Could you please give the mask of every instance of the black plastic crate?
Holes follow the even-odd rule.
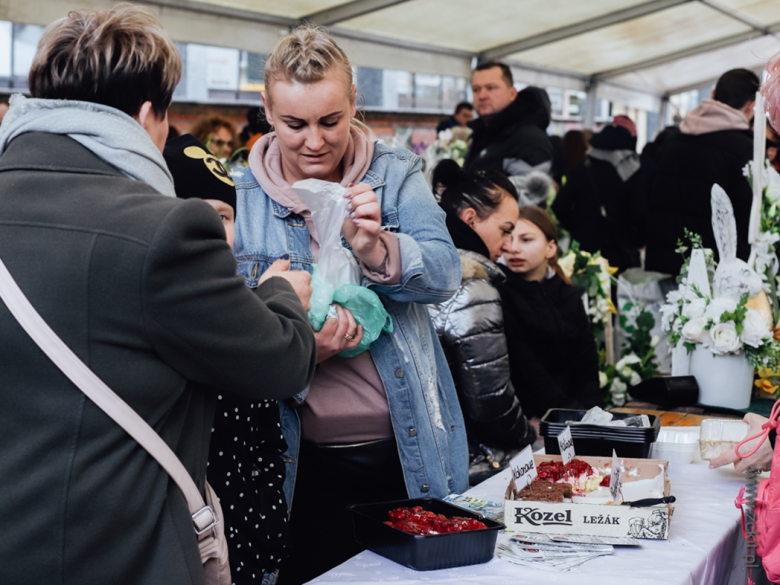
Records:
[[[648,458],[652,443],[656,441],[660,428],[660,417],[647,414],[652,427],[647,428],[613,427],[594,425],[570,425],[576,453],[583,456],[612,456],[613,448],[619,457],[640,458]],[[549,409],[540,422],[540,433],[544,438],[546,454],[560,454],[557,437],[566,427],[565,421],[580,421],[584,416],[587,410],[565,409]],[[637,415],[625,413],[613,413],[613,421]]]
[[[506,529],[502,523],[491,520],[464,508],[433,498],[414,499],[348,506],[352,515],[355,539],[369,550],[407,567],[420,571],[434,570],[485,563],[493,558],[498,532]],[[486,525],[486,529],[427,536],[409,534],[383,523],[389,519],[388,512],[396,508],[420,506],[425,510],[450,517],[457,516],[478,519]]]

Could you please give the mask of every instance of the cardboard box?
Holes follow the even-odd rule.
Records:
[[[558,503],[525,501],[506,499],[504,521],[507,529],[522,533],[573,534],[599,536],[616,536],[653,539],[668,539],[669,527],[674,508],[670,505],[638,508],[620,505],[579,503]],[[654,478],[663,472],[664,486],[663,496],[670,496],[670,483],[668,479],[668,462],[660,460],[621,458],[626,471],[621,476],[624,485],[634,481]],[[579,456],[576,458],[588,462],[592,467],[611,468],[611,457],[595,457]],[[560,461],[562,457],[555,455],[534,455],[536,466],[545,461]],[[516,490],[513,478],[507,490],[507,497]]]

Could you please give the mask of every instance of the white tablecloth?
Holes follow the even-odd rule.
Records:
[[[494,557],[489,563],[445,570],[418,572],[399,565],[369,551],[365,551],[309,583],[391,583],[400,585],[426,583],[451,583],[481,585],[537,585],[541,583],[617,585],[741,585],[746,583],[747,569],[743,557],[746,553],[746,545],[739,528],[740,513],[733,503],[744,481],[744,475],[734,472],[733,468],[710,470],[706,463],[682,464],[669,463],[669,474],[673,494],[677,499],[671,523],[669,540],[643,540],[641,547],[616,547],[614,555],[594,559],[569,572],[552,572],[530,569]],[[509,470],[466,492],[472,496],[500,502],[509,479]]]

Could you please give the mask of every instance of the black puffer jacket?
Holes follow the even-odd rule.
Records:
[[[502,272],[488,257],[489,253],[479,236],[466,224],[456,217],[448,214],[447,227],[460,254],[463,274],[460,288],[449,301],[430,307],[431,316],[445,352],[456,385],[466,425],[470,445],[482,443],[492,448],[511,449],[523,447],[535,441],[535,431],[524,416],[510,379],[510,373],[500,296],[495,283],[504,279]]]
[[[509,175],[514,174],[508,170],[518,161],[523,161],[532,168],[553,159],[553,147],[546,130],[551,120],[551,106],[549,97],[543,89],[535,87],[528,87],[519,92],[515,100],[503,110],[491,118],[487,124],[482,117],[468,124],[474,131],[464,166],[466,171],[485,170],[495,170]]]
[[[588,408],[603,405],[606,390],[599,388],[598,353],[581,297],[582,291],[576,287],[568,285],[557,275],[540,282],[530,282],[502,266],[507,277],[506,281],[498,286],[503,307],[506,336],[510,361],[511,379],[522,407],[528,417],[542,417],[549,408]]]

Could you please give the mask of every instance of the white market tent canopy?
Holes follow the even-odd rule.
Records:
[[[736,66],[761,71],[767,59],[780,50],[780,0],[311,0],[140,0],[153,7],[176,40],[268,53],[284,30],[303,20],[329,26],[355,65],[468,78],[474,61],[496,59],[511,63],[519,82],[586,91],[591,95],[650,111],[659,111],[666,96],[714,82],[721,73]],[[6,0],[0,3],[0,20],[44,25],[78,7],[106,7],[115,4],[109,0]]]

